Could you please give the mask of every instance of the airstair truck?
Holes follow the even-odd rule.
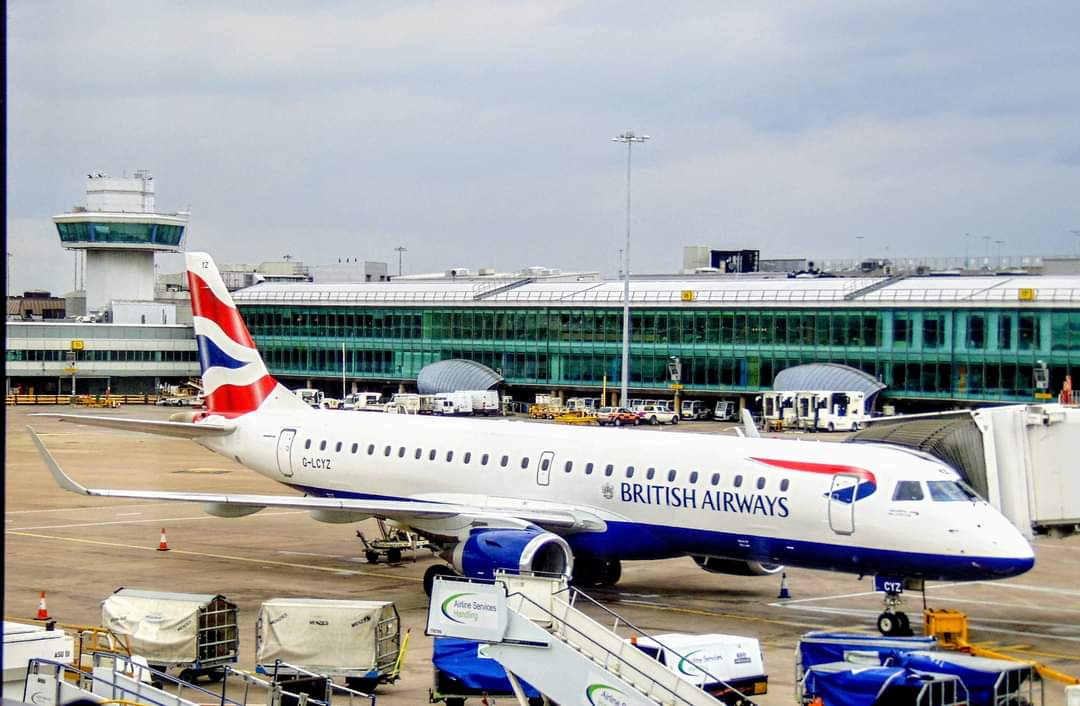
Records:
[[[346,686],[370,694],[380,683],[391,683],[397,679],[402,645],[399,615],[393,602],[296,598],[275,598],[262,603],[256,621],[256,661],[258,670],[275,678],[299,676],[305,671],[345,681]]]

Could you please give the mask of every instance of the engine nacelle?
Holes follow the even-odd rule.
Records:
[[[455,569],[464,576],[476,578],[493,578],[495,569],[504,569],[512,571],[529,571],[570,576],[573,569],[573,552],[564,539],[555,534],[537,529],[487,529],[474,531],[468,538],[454,547],[450,560]]]
[[[785,569],[783,565],[779,564],[737,560],[700,556],[692,556],[694,562],[707,572],[743,576],[756,576],[771,575],[779,573]]]

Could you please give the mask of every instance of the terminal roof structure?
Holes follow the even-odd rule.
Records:
[[[821,307],[924,307],[985,306],[990,307],[1049,304],[1080,304],[1080,277],[1032,275],[979,275],[876,278],[817,278],[813,279],[754,277],[663,279],[632,279],[631,284],[631,304],[636,307]],[[607,280],[598,282],[531,282],[493,294],[490,283],[454,282],[325,284],[263,283],[233,293],[238,305],[272,305],[441,306],[486,306],[611,307],[622,303],[622,282]]]

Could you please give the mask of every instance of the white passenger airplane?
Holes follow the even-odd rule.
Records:
[[[35,434],[34,439],[55,480],[65,489],[85,495],[198,502],[216,517],[241,517],[268,507],[302,508],[322,522],[354,522],[373,516],[393,521],[431,540],[451,567],[432,566],[425,577],[428,589],[435,574],[453,571],[472,577],[490,577],[496,567],[571,574],[580,584],[609,586],[619,580],[621,560],[691,556],[706,571],[742,575],[771,574],[788,565],[886,578],[886,608],[877,625],[890,635],[906,629],[907,619],[895,607],[904,579],[980,580],[1010,577],[1028,571],[1035,563],[1031,546],[1008,520],[961,483],[957,473],[930,456],[885,446],[543,425],[514,421],[489,422],[401,415],[358,415],[309,407],[270,376],[209,254],[187,253],[187,265],[207,410],[188,414],[185,421],[153,421],[105,416],[47,414],[65,421],[189,438],[305,495],[232,495],[86,488],[67,477]]]

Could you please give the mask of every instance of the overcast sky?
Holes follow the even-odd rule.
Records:
[[[538,265],[615,273],[624,235],[626,148],[609,140],[628,127],[653,137],[633,152],[633,265],[634,272],[671,272],[680,268],[682,245],[761,249],[763,257],[963,256],[967,232],[972,256],[984,254],[988,238],[1004,241],[1003,254],[1077,252],[1080,209],[1080,2],[672,2],[289,2],[8,0],[8,230],[13,290],[72,288],[72,255],[61,250],[50,217],[84,201],[85,175],[149,169],[155,176],[159,211],[191,207],[188,249],[208,250],[221,262],[258,262],[290,254],[314,265],[350,256],[398,264],[394,246],[406,246],[405,272],[488,266],[509,269]],[[178,269],[175,258],[161,262],[164,271]]]

